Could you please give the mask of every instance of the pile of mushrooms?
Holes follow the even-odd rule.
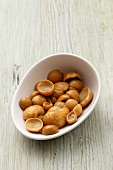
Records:
[[[34,91],[28,96],[30,97],[24,97],[20,99],[19,104],[19,105],[23,111],[23,118],[25,121],[25,125],[28,131],[33,132],[38,132],[44,135],[49,135],[57,133],[59,130],[61,128],[68,124],[69,125],[70,125],[76,122],[78,118],[82,113],[83,108],[87,106],[91,101],[93,97],[93,94],[89,87],[84,87],[82,80],[82,78],[79,73],[73,72],[68,72],[68,73],[64,75],[60,70],[56,69],[51,71],[47,74],[47,79],[36,83],[34,87]]]

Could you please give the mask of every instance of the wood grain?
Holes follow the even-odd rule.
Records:
[[[21,0],[0,0],[0,81],[0,96],[1,100],[0,109],[0,170],[29,170],[33,169],[46,170],[105,170],[113,170],[113,91],[113,1],[111,0],[103,1],[105,0],[91,0],[87,1],[71,0]],[[48,55],[56,52],[66,52],[80,55],[89,60],[97,69],[100,75],[102,87],[100,99],[94,111],[87,120],[74,130],[63,136],[49,141],[34,141],[26,138],[19,133],[14,126],[11,116],[11,104],[14,93],[20,81],[28,69],[36,62]]]

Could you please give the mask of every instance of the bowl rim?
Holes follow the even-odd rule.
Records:
[[[26,137],[30,139],[37,140],[47,140],[56,138],[61,136],[69,132],[79,126],[83,121],[87,119],[90,115],[94,109],[99,99],[100,94],[101,90],[101,83],[99,74],[96,69],[92,64],[92,63],[87,60],[88,59],[83,58],[80,56],[76,54],[68,53],[54,53],[52,54],[47,56],[41,59],[31,66],[24,75],[16,89],[14,93],[11,105],[11,113],[13,122],[18,131]],[[98,83],[98,90],[96,98],[93,105],[92,106],[88,111],[88,112],[83,118],[78,121],[80,122],[75,122],[77,123],[70,126],[69,127],[66,131],[67,132],[63,131],[63,132],[59,134],[59,132],[55,134],[51,135],[47,135],[46,137],[46,135],[42,137],[38,138],[38,135],[37,137],[33,137],[30,135],[28,135],[21,130],[21,128],[16,124],[15,119],[13,108],[15,99],[16,97],[16,95],[20,86],[21,86],[21,84],[26,76],[35,66],[43,61],[52,57],[55,57],[61,55],[65,55],[75,57],[82,60],[88,64],[94,71],[97,77]]]

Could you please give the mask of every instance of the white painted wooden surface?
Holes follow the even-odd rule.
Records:
[[[111,0],[57,0],[0,0],[0,170],[79,170],[113,170],[113,1]],[[47,55],[59,52],[68,52],[80,55],[89,60],[97,69],[101,77],[102,89],[100,99],[95,109],[89,118],[77,128],[64,136],[48,141],[34,141],[26,138],[17,131],[12,121],[11,114],[11,108],[10,110],[13,95],[20,81],[28,69],[36,62]]]

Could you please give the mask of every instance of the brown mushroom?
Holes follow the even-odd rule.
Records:
[[[74,110],[72,109],[79,103],[74,99],[68,99],[65,104],[66,104],[66,106],[70,111]]]
[[[55,105],[49,109],[48,112],[51,111],[62,109],[60,108],[62,107]]]
[[[66,119],[66,121],[69,123],[67,124],[72,124],[76,122],[77,121],[77,117],[76,113],[72,110],[71,112],[67,114]]]
[[[84,86],[81,80],[75,79],[74,79],[69,82],[69,86],[74,88],[80,91],[81,91]]]
[[[52,102],[53,103],[54,103],[58,100],[52,95],[50,96],[49,97]]]
[[[34,87],[34,90],[37,91],[38,91],[38,87],[37,89],[39,82],[37,82]]]
[[[63,127],[66,123],[66,116],[69,112],[69,109],[65,107],[60,109],[48,111],[44,116],[43,119],[43,123],[46,125],[55,125],[59,128]]]
[[[49,98],[48,98],[46,102],[43,103],[43,106],[44,110],[49,110],[53,105],[53,104]]]
[[[41,95],[36,95],[38,96],[34,96],[32,99],[32,103],[35,105],[39,105],[42,106],[44,102],[46,102],[47,101],[45,97]]]
[[[42,120],[43,120],[43,116],[45,115],[39,114],[38,113],[37,118],[38,118]]]
[[[64,94],[60,96],[57,101],[65,101],[71,98],[70,97],[68,94]]]
[[[69,90],[74,90],[78,92],[79,93],[81,92],[73,87],[69,86]]]
[[[86,87],[85,89],[84,87],[80,93],[80,104],[83,106],[81,107],[86,107],[91,101],[93,97],[93,94],[91,90],[89,89],[91,88]]]
[[[56,90],[58,89],[54,90],[53,96],[56,98],[59,98],[62,94],[63,96],[64,92],[60,90]]]
[[[58,102],[55,102],[54,106],[58,106],[62,108],[64,107],[65,103],[61,101],[56,101]]]
[[[57,133],[59,130],[57,126],[55,125],[47,125],[42,128],[42,132],[40,132],[44,135],[51,135]]]
[[[50,71],[47,76],[47,79],[54,83],[59,82],[63,80],[63,73],[61,72],[57,69]]]
[[[68,81],[68,80],[76,78],[82,80],[81,76],[79,76],[81,75],[75,72],[68,72],[68,73],[64,75],[63,81]]]
[[[25,125],[28,131],[33,132],[40,132],[41,128],[42,130],[43,124],[43,123],[41,119],[37,118],[29,118],[31,119],[27,119],[25,123]]]
[[[64,92],[67,91],[67,90],[69,86],[70,85],[66,82],[58,82],[54,84],[54,90],[59,90]]]
[[[41,94],[45,96],[49,96],[53,94],[54,90],[54,85],[51,81],[47,80],[41,80],[43,81],[39,82],[37,86],[38,90],[40,93]]]
[[[23,115],[24,120],[26,120],[30,118],[37,118],[38,114],[44,114],[45,112],[42,106],[38,105],[33,105],[29,107],[24,110]]]
[[[82,113],[82,108],[81,104],[78,104],[73,108],[74,114],[75,112],[78,118]]]
[[[34,91],[30,94],[29,98],[32,99],[33,97],[38,95],[39,93],[39,91]]]
[[[19,102],[19,106],[20,106],[22,110],[24,110],[28,107],[32,105],[32,103],[31,99],[27,97],[22,97],[24,98],[21,98]]]
[[[75,99],[78,103],[80,100],[79,93],[75,90],[70,90],[65,93],[68,94],[70,97],[71,98]]]

